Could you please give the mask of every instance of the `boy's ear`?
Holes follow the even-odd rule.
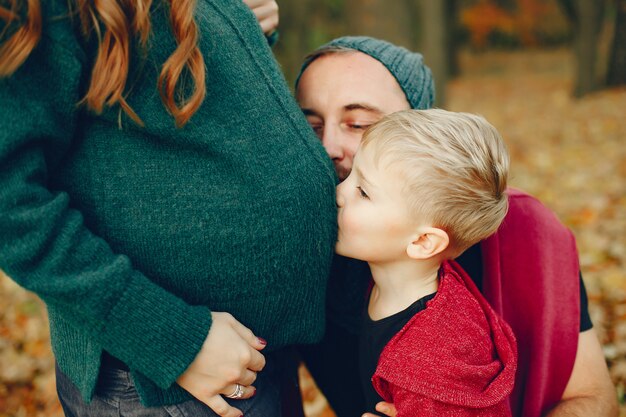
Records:
[[[408,245],[406,250],[409,257],[413,259],[420,260],[431,258],[438,254],[442,253],[449,245],[449,236],[444,230],[432,227],[420,227],[412,242]]]

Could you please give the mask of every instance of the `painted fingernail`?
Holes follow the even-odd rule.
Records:
[[[251,398],[255,396],[257,391],[255,390],[257,389],[255,389],[250,397]]]
[[[267,345],[267,341],[264,339],[260,337],[257,337],[258,340],[260,344],[265,345],[263,346]]]

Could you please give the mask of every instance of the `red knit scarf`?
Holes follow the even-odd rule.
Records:
[[[503,417],[511,415],[507,399],[513,388],[516,366],[516,352],[515,339],[510,328],[492,309],[471,280],[456,262],[444,262],[441,269],[439,289],[435,297],[427,303],[427,308],[416,314],[386,346],[381,354],[373,380],[374,387],[385,400],[395,404],[399,416],[482,416]]]

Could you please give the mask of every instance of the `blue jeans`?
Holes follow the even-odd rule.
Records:
[[[154,407],[146,407],[141,404],[130,373],[122,369],[102,367],[95,393],[90,403],[84,402],[78,389],[62,371],[56,365],[57,393],[66,417],[204,417],[220,417],[203,403],[196,399],[173,405]],[[281,417],[281,387],[285,386],[286,376],[290,378],[297,377],[295,357],[291,354],[286,355],[284,350],[266,355],[266,367],[258,376],[254,384],[257,390],[255,396],[246,400],[237,400],[225,399],[228,403],[242,411],[245,417]]]

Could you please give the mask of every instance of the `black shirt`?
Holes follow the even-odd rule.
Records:
[[[374,389],[371,380],[377,366],[379,357],[387,343],[401,330],[414,315],[426,308],[426,303],[434,297],[436,293],[433,293],[418,300],[404,310],[385,318],[378,320],[372,320],[369,316],[366,305],[364,309],[359,342],[359,370],[361,382],[365,397],[367,412],[375,412],[375,405],[379,402],[383,400]]]

